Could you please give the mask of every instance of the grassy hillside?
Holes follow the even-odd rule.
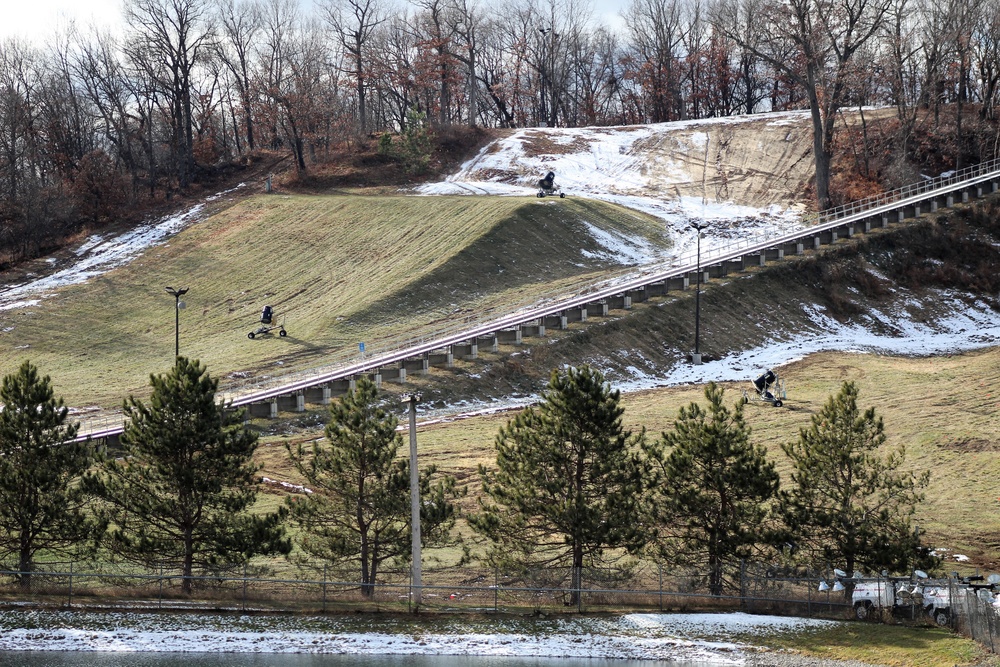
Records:
[[[380,340],[432,331],[477,308],[507,311],[540,295],[623,269],[616,263],[595,253],[601,249],[585,229],[584,222],[610,231],[646,239],[655,248],[667,245],[662,225],[650,217],[600,202],[494,197],[310,196],[254,196],[192,227],[128,265],[82,285],[66,289],[27,310],[9,311],[0,338],[0,373],[10,373],[26,357],[52,377],[57,391],[72,405],[118,406],[127,394],[146,395],[149,373],[161,372],[172,363],[174,342],[174,301],[163,291],[166,285],[190,287],[186,309],[180,314],[181,354],[202,359],[217,378],[256,377],[314,367],[356,353],[359,341],[375,352]],[[246,339],[265,304],[273,305],[284,319],[289,336]]]
[[[931,470],[931,485],[917,518],[929,544],[969,556],[973,567],[1000,572],[1000,422],[1000,349],[986,349],[973,353],[921,358],[827,352],[814,354],[779,369],[789,385],[789,398],[780,410],[752,403],[746,410],[757,440],[766,445],[783,475],[789,472],[780,445],[794,439],[846,379],[859,384],[861,407],[873,406],[884,417],[889,447],[906,446],[908,466],[915,471]],[[934,320],[935,290],[948,290],[957,298],[993,303],[1000,284],[993,268],[1000,262],[1000,218],[997,201],[947,217],[934,217],[838,244],[832,249],[710,284],[702,296],[702,350],[711,358],[778,340],[793,341],[816,328],[806,315],[802,305],[817,304],[841,322],[891,329],[880,315],[901,308],[915,310],[921,319]],[[530,339],[522,348],[502,348],[500,354],[483,354],[481,361],[459,363],[453,370],[433,369],[429,376],[411,376],[406,389],[420,388],[426,406],[433,407],[463,399],[478,399],[487,404],[501,396],[534,394],[542,387],[552,367],[589,362],[604,370],[614,384],[626,379],[631,365],[655,378],[680,359],[691,344],[694,300],[690,291],[638,306],[628,314],[551,333],[546,339]],[[419,439],[424,458],[472,485],[469,504],[474,504],[477,464],[493,462],[492,440],[509,413],[428,425],[420,430]],[[645,427],[652,438],[671,426],[681,405],[703,400],[703,387],[691,385],[625,395],[626,421],[635,430]],[[266,459],[272,478],[290,474],[280,455]],[[316,428],[305,428],[290,438],[322,436]],[[728,401],[735,401],[744,385],[728,385]],[[387,391],[399,391],[399,385],[386,385]],[[747,368],[747,381],[758,370]]]
[[[663,224],[642,215],[593,201],[486,197],[312,196],[255,196],[220,212],[124,267],[82,286],[68,288],[28,310],[7,312],[0,336],[0,373],[10,373],[25,357],[37,364],[71,405],[116,405],[128,394],[147,395],[147,374],[166,370],[173,358],[173,303],[164,285],[191,287],[181,319],[181,353],[204,360],[215,377],[260,376],[323,364],[400,333],[415,335],[451,323],[477,308],[501,311],[624,269],[602,253],[584,223],[664,247]],[[793,438],[846,378],[859,382],[863,406],[873,405],[884,416],[891,445],[905,444],[913,470],[932,469],[932,486],[918,520],[932,544],[967,554],[983,569],[999,569],[1000,523],[993,510],[1000,499],[998,350],[924,360],[824,352],[782,368],[791,390],[786,409],[749,407],[754,431],[787,473],[779,445]],[[915,307],[925,319],[936,317],[929,301],[913,306],[934,287],[991,303],[1000,289],[1000,208],[995,203],[844,241],[833,248],[707,285],[702,300],[702,351],[711,358],[815,329],[802,306],[815,303],[843,322],[878,323],[879,313]],[[630,365],[655,376],[679,361],[691,345],[694,299],[689,291],[637,307],[627,315],[571,327],[532,344],[410,378],[430,405],[537,392],[553,367],[590,361],[605,371],[613,383],[624,379]],[[491,462],[493,439],[506,414],[428,426],[419,435],[427,459],[475,486],[475,465]],[[635,428],[646,427],[652,437],[670,426],[679,406],[702,398],[702,388],[691,386],[640,393],[626,397],[626,420]],[[246,339],[265,303],[287,317],[288,338]],[[261,454],[269,477],[293,480],[279,438],[269,438]],[[319,414],[260,426],[302,438],[320,437]]]
[[[884,420],[889,447],[906,446],[907,468],[916,472],[931,470],[931,483],[916,519],[927,544],[971,557],[971,565],[947,564],[947,570],[975,567],[1000,572],[1000,427],[995,416],[1000,409],[1000,348],[962,355],[911,359],[865,354],[825,353],[811,355],[780,370],[788,388],[788,397],[781,409],[753,402],[744,409],[756,443],[765,445],[785,481],[790,469],[780,444],[792,441],[844,381],[855,381],[860,389],[859,407],[873,407]],[[466,509],[474,509],[479,487],[477,465],[494,465],[493,438],[514,412],[505,412],[426,424],[417,430],[421,464],[434,464],[470,487],[470,495],[463,501]],[[671,428],[680,408],[694,402],[705,404],[703,387],[691,385],[644,391],[623,396],[625,426],[635,431],[645,428],[649,438],[656,438]],[[294,435],[266,438],[261,453],[267,477],[298,482],[280,443],[323,437],[320,428],[306,429]],[[742,396],[743,383],[724,383],[726,402],[730,405]]]

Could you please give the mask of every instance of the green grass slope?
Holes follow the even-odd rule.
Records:
[[[0,373],[10,373],[26,357],[52,377],[58,394],[75,406],[118,406],[126,395],[146,396],[149,374],[165,371],[172,362],[174,342],[173,302],[163,286],[188,286],[187,309],[180,313],[181,354],[201,359],[224,384],[237,378],[254,378],[321,366],[357,354],[358,342],[366,341],[369,351],[377,351],[381,339],[430,333],[480,308],[506,312],[541,295],[621,270],[622,266],[595,253],[600,250],[584,225],[591,224],[615,234],[637,237],[661,249],[667,242],[662,226],[653,218],[602,202],[496,197],[259,196],[251,197],[190,228],[127,265],[84,284],[65,289],[30,309],[9,312],[0,340]],[[273,305],[284,320],[289,336],[248,339],[264,304]]]

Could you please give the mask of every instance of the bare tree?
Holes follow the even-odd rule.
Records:
[[[898,143],[900,155],[905,156],[909,149],[917,119],[917,111],[921,95],[919,65],[918,56],[922,47],[918,32],[918,21],[913,18],[914,0],[894,0],[887,14],[883,32],[883,47],[887,53],[885,60],[888,73],[890,100],[895,107],[899,126],[899,139]]]
[[[127,48],[131,53],[133,62],[141,65],[167,98],[173,132],[172,143],[179,186],[184,190],[189,186],[194,166],[192,101],[191,96],[193,71],[200,62],[213,37],[213,27],[203,0],[128,0],[125,7],[126,20],[133,32]]]
[[[630,75],[642,87],[647,122],[662,122],[682,118],[682,107],[680,82],[681,72],[680,62],[682,45],[685,37],[683,23],[683,8],[680,0],[633,0],[627,9],[625,15],[634,52],[634,66]]]
[[[817,205],[821,210],[831,207],[830,182],[834,132],[837,114],[845,100],[850,63],[855,54],[880,28],[892,0],[765,0],[758,5],[758,0],[721,0],[713,20],[717,29],[771,64],[773,68],[791,79],[805,92],[812,118]],[[764,39],[758,43],[750,43],[742,32],[733,28],[744,23],[743,14],[752,13]]]
[[[356,82],[358,128],[363,135],[366,131],[368,125],[366,111],[367,70],[369,57],[369,46],[377,28],[387,20],[387,14],[381,0],[344,0],[343,5],[336,4],[333,0],[328,0],[324,7],[324,16],[351,60],[349,72]]]
[[[476,126],[479,112],[477,64],[478,46],[478,36],[484,21],[484,12],[476,0],[449,0],[451,10],[447,15],[450,22],[450,30],[454,35],[459,46],[452,55],[467,66],[467,93],[468,123],[471,128]]]
[[[1000,0],[986,0],[979,15],[974,38],[972,42],[975,52],[976,71],[982,87],[981,96],[982,105],[979,116],[985,120],[996,120],[997,95],[1000,90]]]
[[[243,130],[247,149],[253,151],[256,147],[254,98],[256,91],[253,79],[253,68],[252,61],[255,51],[255,43],[260,34],[262,20],[260,4],[255,0],[244,0],[238,3],[234,0],[219,0],[218,12],[221,38],[216,45],[217,53],[230,72],[240,100]],[[238,152],[242,152],[239,131],[235,131]],[[236,120],[234,113],[234,125]]]

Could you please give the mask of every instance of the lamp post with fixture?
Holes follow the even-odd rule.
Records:
[[[411,582],[411,598],[414,611],[418,611],[421,603],[422,584],[421,579],[421,542],[419,474],[417,460],[416,420],[416,405],[421,399],[421,395],[417,392],[404,397],[403,402],[408,405],[410,458],[411,513]]]
[[[700,242],[703,230],[707,228],[708,224],[704,222],[693,222],[689,224],[697,232],[696,271],[697,275],[696,280],[695,338],[694,341],[694,352],[692,356],[692,363],[698,365],[702,363],[700,348],[700,295],[702,279],[702,274],[700,262]]]
[[[168,293],[175,297],[175,364],[179,354],[179,311],[184,308],[187,305],[179,298],[188,292],[188,288],[183,288],[175,289],[169,286],[165,287],[165,289]]]

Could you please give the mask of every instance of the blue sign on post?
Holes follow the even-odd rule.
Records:
[[[365,349],[365,344],[364,342],[360,342],[359,345],[359,351],[362,353],[364,353]]]

